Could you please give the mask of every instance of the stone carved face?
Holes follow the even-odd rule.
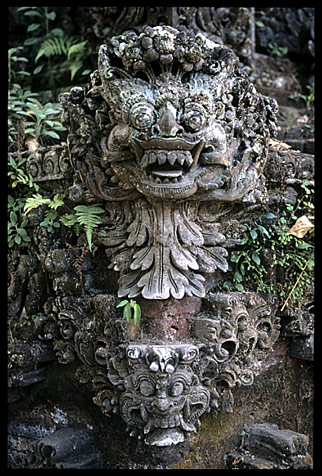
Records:
[[[166,199],[180,199],[202,194],[202,199],[211,196],[208,192],[223,188],[229,178],[232,168],[242,161],[246,150],[253,155],[253,161],[261,160],[265,154],[265,141],[268,135],[268,120],[273,112],[272,105],[257,94],[254,88],[245,88],[245,81],[234,72],[238,58],[232,51],[208,40],[200,34],[190,36],[173,28],[164,26],[146,29],[139,37],[135,33],[112,38],[110,46],[102,45],[99,54],[99,71],[102,83],[101,93],[110,108],[109,116],[113,126],[101,142],[104,155],[101,163],[106,167],[110,167],[120,180],[133,186],[145,196]],[[241,102],[248,106],[244,118],[241,114]]]
[[[198,355],[198,349],[192,345],[181,345],[177,347],[157,345],[153,346],[139,345],[141,346],[130,345],[127,350],[129,365],[131,372],[125,380],[126,389],[120,400],[120,412],[123,418],[131,427],[140,428],[147,444],[161,446],[175,444],[184,441],[184,431],[196,431],[195,424],[199,423],[198,417],[206,410],[209,404],[209,392],[199,383],[198,378],[190,366]]]

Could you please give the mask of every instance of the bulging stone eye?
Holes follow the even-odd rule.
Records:
[[[151,382],[147,380],[143,380],[140,385],[140,393],[145,396],[149,396],[153,395],[155,390],[154,386]]]
[[[154,109],[151,105],[143,103],[139,103],[134,105],[133,105],[130,112],[130,116],[131,122],[134,127],[138,129],[148,129],[153,125],[155,117]]]
[[[173,396],[178,396],[182,394],[184,389],[184,384],[182,382],[178,381],[173,384],[170,391],[170,395]]]
[[[204,127],[206,121],[204,116],[201,111],[194,109],[185,114],[184,118],[184,122],[186,127],[193,132],[199,131],[200,129]]]

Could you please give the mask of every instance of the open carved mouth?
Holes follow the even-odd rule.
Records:
[[[131,141],[132,149],[136,156],[138,164],[145,173],[147,179],[153,183],[158,184],[170,184],[183,183],[185,174],[193,172],[196,168],[200,153],[204,145],[204,141],[192,142],[188,142],[179,138],[174,139],[154,138],[148,141],[144,141],[134,138]]]

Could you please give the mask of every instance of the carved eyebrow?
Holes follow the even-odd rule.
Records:
[[[170,380],[170,385],[172,386],[177,383],[182,383],[186,386],[191,384],[191,375],[187,375],[183,373],[180,373],[176,372],[176,373]]]
[[[141,383],[145,381],[150,383],[155,386],[156,382],[152,375],[140,374],[138,375],[137,375],[134,382],[134,386],[135,388],[139,387]]]

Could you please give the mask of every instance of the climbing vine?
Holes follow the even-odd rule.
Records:
[[[301,185],[302,194],[295,205],[289,203],[280,211],[279,215],[269,212],[263,215],[253,225],[246,225],[247,230],[238,248],[231,252],[228,273],[229,278],[224,281],[222,288],[226,290],[246,291],[250,289],[259,292],[266,292],[278,294],[282,300],[301,306],[308,296],[312,294],[312,288],[314,268],[314,248],[313,241],[314,225],[311,220],[314,220],[314,205],[312,199],[312,190],[307,181],[303,181]]]

